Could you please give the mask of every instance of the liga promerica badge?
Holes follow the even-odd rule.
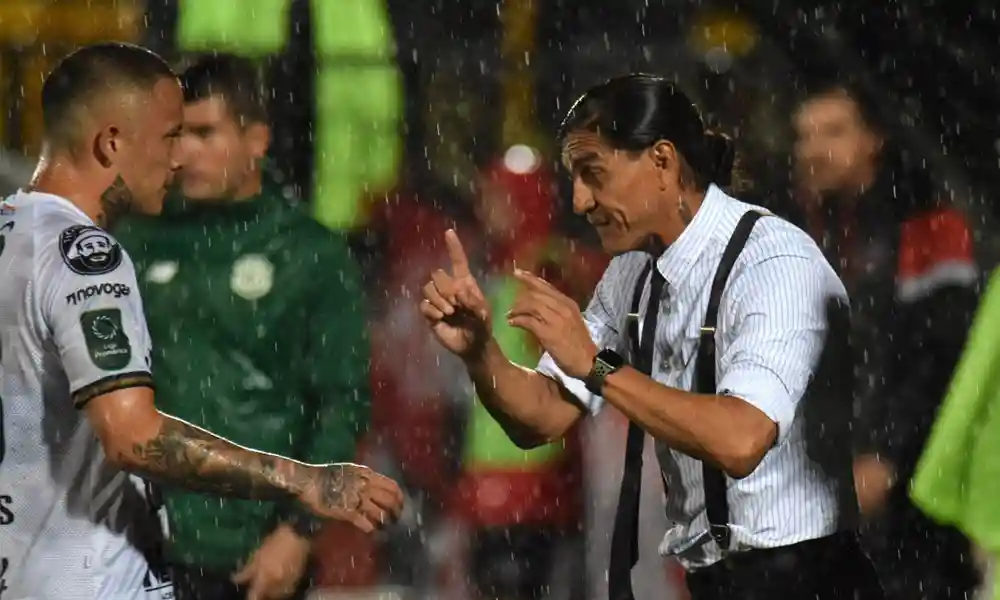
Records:
[[[81,313],[80,321],[90,358],[96,367],[106,371],[114,371],[123,369],[130,363],[132,351],[131,345],[122,325],[122,317],[120,309],[102,309]]]

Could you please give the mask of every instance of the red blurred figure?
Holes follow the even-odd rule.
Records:
[[[581,529],[583,490],[582,458],[578,434],[569,435],[564,442],[527,452],[515,447],[476,399],[468,415],[459,480],[450,495],[450,512],[470,535],[467,557],[468,564],[452,573],[457,578],[467,579],[475,596],[513,600],[532,600],[543,596],[561,556],[573,551],[573,544],[582,544]],[[537,152],[525,146],[515,146],[481,172],[476,182],[475,212],[483,233],[480,239],[464,237],[474,255],[478,253],[484,293],[491,297],[498,316],[503,314],[518,285],[513,277],[514,267],[536,272],[583,303],[606,265],[605,257],[572,244],[554,231],[558,209],[555,181],[550,171],[544,167]],[[499,342],[518,361],[533,367],[541,353],[532,338],[508,326],[501,317],[493,326]],[[465,395],[470,401],[474,395],[470,388]]]
[[[473,394],[462,364],[428,336],[413,301],[429,273],[448,260],[443,232],[455,226],[484,273],[484,291],[501,293],[510,282],[514,265],[538,272],[583,304],[607,265],[607,257],[554,233],[558,209],[554,178],[531,149],[519,145],[484,169],[475,182],[476,197],[472,208],[478,228],[461,217],[461,211],[427,201],[428,196],[438,201],[444,192],[417,194],[404,188],[390,193],[372,215],[372,229],[382,235],[380,280],[378,316],[372,326],[372,429],[364,462],[386,455],[397,465],[406,487],[422,496],[429,508],[421,518],[421,529],[434,539],[442,529],[442,519],[459,527],[463,540],[448,542],[439,582],[447,593],[465,597],[469,583],[479,592],[512,600],[537,597],[537,589],[548,584],[556,552],[564,549],[566,536],[581,529],[583,491],[581,454],[577,435],[549,453],[546,460],[499,468],[482,455],[483,444],[474,438],[484,430],[472,407]],[[343,537],[345,532],[331,528],[324,537],[319,582],[322,587],[364,587],[376,584],[381,565],[375,564],[370,540]],[[427,556],[413,561],[436,561]]]
[[[370,296],[377,304],[376,315],[371,324],[371,346],[372,414],[371,429],[362,445],[358,461],[369,465],[385,456],[401,472],[407,488],[440,505],[453,468],[449,464],[449,453],[445,441],[451,430],[449,415],[454,392],[449,385],[458,378],[438,377],[438,360],[450,360],[426,335],[411,299],[430,270],[446,256],[442,241],[444,231],[450,227],[464,228],[439,207],[422,200],[405,185],[375,202],[369,228],[382,240],[376,292]],[[317,542],[317,585],[322,588],[366,588],[376,585],[386,566],[377,556],[376,542],[370,537],[357,536],[343,528],[330,525]],[[434,371],[435,377],[429,378],[424,374]]]

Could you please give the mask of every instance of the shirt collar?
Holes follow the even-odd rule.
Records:
[[[58,195],[30,190],[18,189],[16,194],[29,200],[34,199],[41,199],[50,200],[62,205],[76,213],[80,216],[86,219],[87,222],[94,224],[93,220],[78,206],[68,199]]]
[[[656,261],[657,268],[671,286],[676,288],[684,282],[687,275],[701,255],[725,213],[727,195],[714,184],[709,186],[702,203],[691,221],[674,243],[665,250]]]

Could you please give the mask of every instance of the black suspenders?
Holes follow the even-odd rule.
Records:
[[[714,276],[706,312],[701,331],[697,357],[694,391],[704,394],[716,394],[716,351],[715,336],[721,299],[732,268],[746,244],[755,224],[765,213],[750,210],[741,217],[724,251]],[[727,483],[725,474],[716,467],[702,463],[705,502],[710,533],[722,552],[728,551],[730,544],[729,509],[726,495]],[[643,270],[636,284],[628,324],[627,334],[630,339],[633,364],[653,364],[653,356],[640,356],[640,347],[638,331],[638,316],[641,298],[653,261]],[[657,306],[649,306],[646,310],[658,310]]]

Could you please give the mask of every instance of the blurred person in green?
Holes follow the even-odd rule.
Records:
[[[185,98],[179,197],[169,199],[160,218],[130,220],[116,233],[134,258],[155,349],[153,359],[161,376],[157,395],[163,409],[242,444],[309,462],[350,461],[369,420],[369,355],[360,272],[343,238],[315,222],[305,208],[289,201],[261,167],[271,139],[264,93],[256,66],[245,59],[220,54],[198,60],[181,75]],[[165,490],[170,533],[165,556],[172,566],[177,599],[283,598],[303,596],[312,539],[317,524],[300,512],[257,502],[217,499]]]

